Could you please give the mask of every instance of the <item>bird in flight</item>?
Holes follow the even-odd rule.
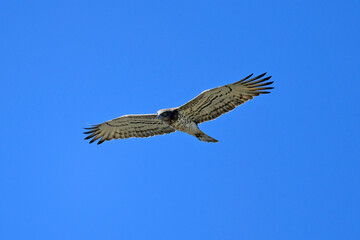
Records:
[[[159,110],[156,114],[125,115],[115,119],[97,125],[93,125],[83,134],[88,134],[85,140],[91,139],[89,144],[99,139],[98,144],[114,139],[120,139],[136,137],[142,138],[147,137],[180,131],[184,132],[196,137],[201,141],[208,142],[217,142],[219,141],[207,135],[198,128],[198,124],[203,122],[212,120],[229,111],[258,95],[270,93],[266,91],[274,88],[268,86],[274,82],[268,81],[272,76],[264,77],[266,73],[252,78],[252,74],[237,82],[212,89],[206,90],[190,101],[179,107]]]

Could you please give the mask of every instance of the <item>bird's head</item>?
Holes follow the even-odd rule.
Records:
[[[158,119],[159,119],[166,122],[176,121],[177,120],[178,112],[176,109],[162,109],[157,112],[157,115]]]

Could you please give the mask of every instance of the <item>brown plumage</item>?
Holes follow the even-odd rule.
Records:
[[[204,91],[196,97],[182,106],[175,108],[165,109],[159,110],[157,114],[133,115],[127,115],[90,127],[85,134],[90,134],[84,139],[91,139],[90,143],[99,139],[98,144],[111,139],[138,137],[146,137],[179,131],[185,132],[198,138],[199,140],[207,142],[218,142],[217,140],[205,134],[198,128],[198,124],[203,122],[212,120],[227,112],[233,110],[236,106],[240,105],[256,96],[269,93],[267,90],[274,89],[268,86],[274,82],[268,80],[272,77],[270,76],[263,78],[266,74],[267,73],[251,78],[253,74],[237,82],[223,86]]]

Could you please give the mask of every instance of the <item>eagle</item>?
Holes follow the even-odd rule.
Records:
[[[214,143],[219,141],[204,133],[199,129],[198,124],[212,120],[231,110],[258,95],[270,93],[269,90],[274,88],[269,86],[274,82],[269,80],[271,76],[263,77],[267,74],[265,73],[255,77],[252,74],[237,82],[219,87],[207,90],[201,93],[193,99],[179,107],[158,110],[156,114],[125,115],[88,128],[84,134],[88,134],[85,140],[91,139],[89,144],[99,139],[98,144],[114,139],[122,139],[136,137],[142,138],[171,133],[177,131],[181,131],[196,137],[201,141]]]

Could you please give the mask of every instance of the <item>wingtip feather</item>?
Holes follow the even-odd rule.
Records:
[[[106,139],[104,137],[100,139],[97,143],[97,145],[99,145],[103,143]]]
[[[253,76],[254,73],[252,73],[243,79],[238,82],[243,82],[247,80],[248,79]]]

